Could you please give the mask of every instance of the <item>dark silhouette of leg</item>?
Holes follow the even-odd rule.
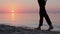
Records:
[[[43,24],[43,17],[40,17],[39,23],[39,27],[41,27]]]
[[[46,11],[45,7],[43,7],[43,13],[48,25],[51,26],[53,25],[50,24],[52,24],[48,15]]]
[[[43,14],[40,13],[40,17],[39,24],[39,29],[43,24]]]
[[[46,14],[45,13],[45,18],[49,26],[53,26],[50,24],[52,24],[50,20],[48,15]]]
[[[45,16],[45,20],[46,18],[47,23],[49,26],[48,30],[51,31],[49,30],[53,29],[53,27],[48,15],[47,14],[46,12]]]
[[[47,13],[46,14],[45,6],[44,9],[44,16],[47,22],[47,23],[49,26],[48,30],[51,31],[49,30],[53,29],[52,22],[51,22],[49,17]]]
[[[43,17],[42,7],[40,7],[39,14],[40,17],[39,24],[38,28],[34,28],[40,30],[41,30],[41,26],[43,25],[43,19],[44,15]]]

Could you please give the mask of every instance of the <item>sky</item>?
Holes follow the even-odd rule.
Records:
[[[18,12],[31,13],[38,13],[39,7],[37,0],[0,0],[0,13],[3,12],[13,12],[11,11]],[[48,12],[55,13],[60,13],[60,0],[47,0],[46,9]]]

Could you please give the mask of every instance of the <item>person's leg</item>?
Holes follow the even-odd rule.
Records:
[[[52,26],[52,22],[51,22],[49,17],[46,12],[45,17],[45,18],[49,26]]]
[[[47,23],[49,26],[48,30],[51,31],[49,30],[53,29],[52,22],[50,20],[48,15],[47,14],[46,12],[45,16],[45,20],[46,18]]]
[[[43,16],[40,16],[39,24],[37,28],[34,29],[42,30],[41,29],[42,24],[43,26]],[[42,14],[41,13],[41,15],[42,15]]]
[[[42,14],[41,14],[39,22],[39,27],[40,29],[43,24],[43,18]]]
[[[48,15],[46,13],[45,18],[46,20],[48,25],[49,25],[48,31],[49,29],[49,31],[53,29],[52,22],[50,20]]]
[[[43,26],[43,14],[41,9],[40,7],[39,14],[39,18],[40,16],[39,23],[39,24],[37,28],[34,29],[42,30],[41,29],[42,24]]]
[[[41,5],[40,7],[39,14],[40,18],[39,23],[39,27],[37,28],[41,28],[41,27],[43,24],[43,9]]]
[[[52,26],[52,24],[46,11],[45,6],[43,6],[43,10],[44,16],[49,26]]]

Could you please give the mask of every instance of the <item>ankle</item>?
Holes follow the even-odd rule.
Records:
[[[41,28],[41,26],[37,27],[40,28]]]

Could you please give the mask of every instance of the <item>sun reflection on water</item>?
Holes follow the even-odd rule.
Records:
[[[11,11],[12,21],[14,21],[14,10]]]

